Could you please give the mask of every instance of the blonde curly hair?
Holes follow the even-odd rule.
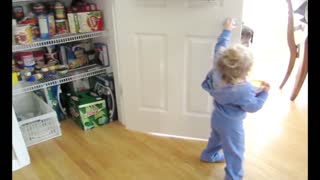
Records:
[[[239,44],[237,44],[221,50],[218,57],[217,61],[217,69],[220,73],[224,82],[228,84],[236,84],[245,80],[253,64],[253,56],[249,49],[243,45]]]

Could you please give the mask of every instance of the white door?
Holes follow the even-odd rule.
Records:
[[[122,120],[127,127],[134,130],[200,138],[207,138],[210,132],[210,114],[212,110],[212,99],[201,87],[201,83],[212,64],[212,50],[221,31],[224,19],[229,16],[241,20],[243,0],[234,0],[114,0],[117,44],[117,54],[119,66],[122,110]],[[233,32],[232,42],[240,42],[240,27]]]

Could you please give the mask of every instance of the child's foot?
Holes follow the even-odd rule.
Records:
[[[209,162],[213,163],[218,162],[223,162],[225,161],[224,154],[222,153],[216,153],[213,155],[205,157],[205,155],[201,155],[200,160],[205,162]]]

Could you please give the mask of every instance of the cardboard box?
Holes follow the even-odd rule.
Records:
[[[95,93],[91,91],[83,91],[79,93],[70,97],[69,104],[69,110],[73,120],[84,130],[86,130],[94,128],[109,123],[109,115],[106,106],[105,100],[100,97]]]
[[[106,44],[102,43],[94,43],[94,48],[97,54],[97,58],[96,56],[97,62],[98,64],[109,67],[110,65],[108,50],[108,48]]]
[[[77,13],[79,25],[80,29],[79,30],[80,33],[89,32],[99,31],[103,30],[103,16],[101,11],[92,11],[88,12],[83,12]]]
[[[70,33],[78,33],[80,28],[79,27],[79,23],[77,13],[69,13],[67,14],[69,27]]]

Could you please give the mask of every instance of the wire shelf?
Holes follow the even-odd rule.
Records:
[[[76,80],[94,76],[101,74],[106,73],[106,67],[94,64],[95,65],[90,65],[73,70],[70,70],[67,74],[61,75],[62,74],[57,74],[48,78],[46,78],[33,82],[27,82],[23,81],[13,86],[13,95],[16,95],[25,93],[45,88],[65,83],[71,82]]]
[[[12,52],[15,52],[27,50],[37,48],[49,46],[71,42],[84,40],[98,37],[103,36],[105,35],[104,31],[95,31],[97,32],[81,33],[75,33],[77,34],[72,33],[60,35],[58,35],[53,38],[49,40],[42,40],[36,41],[31,44],[21,45],[13,45],[12,48]]]

